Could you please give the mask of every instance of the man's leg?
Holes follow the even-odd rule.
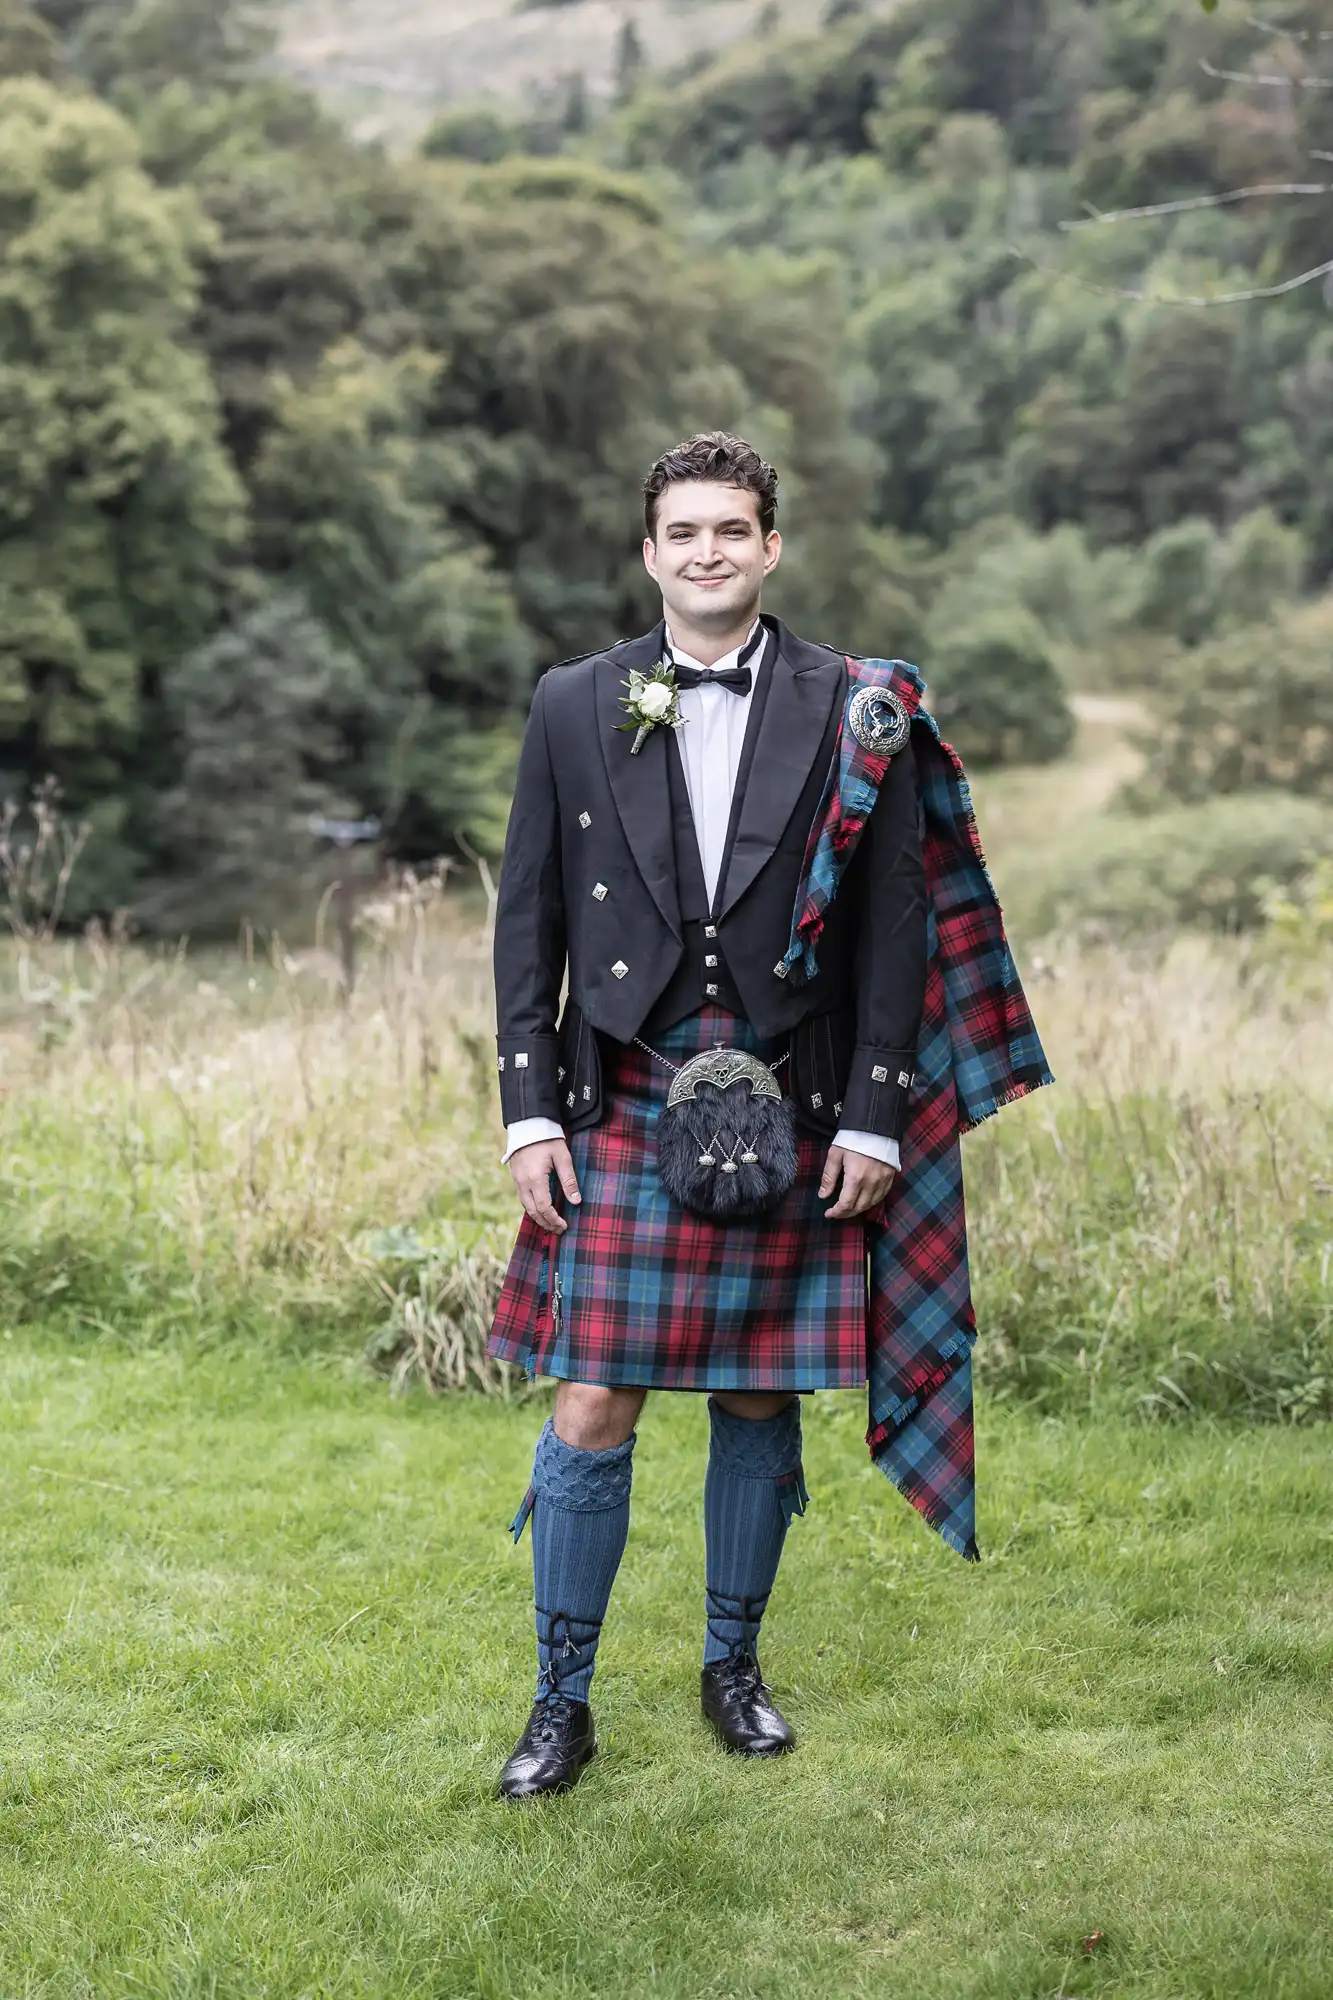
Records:
[[[710,1397],[710,1450],[705,1485],[706,1591],[707,1620],[702,1685],[704,1712],[728,1748],[754,1755],[775,1755],[793,1747],[794,1738],[760,1677],[757,1652],[758,1631],[776,1576],[790,1518],[807,1503],[801,1461],[800,1403],[792,1396],[725,1393]]]
[[[596,1745],[588,1703],[600,1631],[628,1532],[634,1426],[646,1392],[564,1382],[558,1388],[554,1417],[538,1439],[531,1488],[514,1526],[516,1540],[531,1513],[538,1658],[537,1699],[528,1726],[501,1774],[500,1789],[506,1797],[524,1797],[569,1788]]]

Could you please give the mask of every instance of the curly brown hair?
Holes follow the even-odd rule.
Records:
[[[655,540],[660,499],[668,484],[686,481],[706,481],[732,486],[757,496],[759,523],[765,539],[772,531],[776,522],[778,474],[745,440],[720,431],[698,433],[659,457],[644,482],[645,523],[648,536]]]

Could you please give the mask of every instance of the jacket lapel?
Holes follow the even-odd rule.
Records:
[[[651,730],[637,755],[632,755],[633,733],[619,727],[628,719],[621,704],[632,667],[647,672],[663,657],[664,627],[660,624],[652,632],[614,648],[595,668],[598,726],[607,775],[622,827],[637,867],[661,915],[678,939],[682,934],[674,855],[672,816],[667,767],[669,729],[659,726]]]
[[[843,657],[801,640],[775,620],[778,644],[770,669],[771,683],[754,743],[753,756],[735,824],[734,841],[727,857],[720,914],[726,914],[751,885],[777,847],[819,755],[833,706],[842,694],[846,669]]]

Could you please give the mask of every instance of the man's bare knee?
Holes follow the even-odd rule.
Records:
[[[565,1443],[582,1450],[607,1450],[625,1442],[633,1431],[646,1396],[646,1390],[567,1382],[558,1386],[553,1420],[556,1434]]]
[[[715,1392],[712,1398],[729,1414],[746,1421],[766,1421],[778,1415],[797,1399],[789,1392]]]

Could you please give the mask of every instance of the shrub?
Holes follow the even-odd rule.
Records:
[[[1067,523],[1048,533],[1038,533],[1011,517],[994,517],[955,539],[944,557],[944,574],[928,615],[929,658],[947,649],[951,633],[982,618],[1022,611],[1036,620],[1068,685],[1104,686],[1122,681],[1118,669],[1107,670],[1114,644],[1134,628],[1143,586],[1141,559],[1131,550],[1115,547],[1092,551],[1081,528]],[[1143,653],[1141,638],[1135,633],[1135,653]]]
[[[1288,611],[1272,629],[1247,628],[1231,632],[1171,661],[1166,675],[1164,719],[1150,746],[1147,770],[1132,790],[1131,802],[1145,807],[1169,798],[1193,803],[1215,795],[1276,787],[1333,801],[1333,599],[1332,595]]]
[[[1207,519],[1190,516],[1153,535],[1142,550],[1137,620],[1150,631],[1163,633],[1192,648],[1225,630],[1268,623],[1296,598],[1307,556],[1301,532],[1283,525],[1270,509],[1263,506],[1244,516],[1224,539]]]
[[[489,1356],[487,1342],[507,1264],[509,1230],[470,1230],[471,1242],[460,1242],[455,1234],[442,1243],[424,1244],[414,1227],[400,1225],[370,1233],[358,1250],[389,1313],[366,1344],[365,1358],[376,1371],[389,1375],[398,1392],[418,1383],[432,1393],[477,1393],[521,1400],[533,1392],[525,1371]]]
[[[421,141],[421,152],[428,158],[455,158],[486,165],[493,164],[521,148],[521,134],[515,122],[492,106],[484,104],[451,108],[432,123]]]
[[[1029,614],[1017,607],[982,615],[939,644],[930,670],[939,687],[930,704],[943,732],[965,760],[978,767],[1053,761],[1068,750],[1076,729],[1068,698],[1040,624]]]
[[[1138,613],[1139,622],[1149,630],[1167,633],[1188,646],[1197,645],[1209,632],[1214,618],[1221,540],[1211,521],[1192,515],[1158,532],[1147,542],[1142,556],[1143,573]]]
[[[1301,990],[1326,1007],[1330,965],[1333,961],[1333,858],[1324,857],[1293,886],[1273,885],[1265,900],[1265,957],[1279,968],[1292,991]]]
[[[1312,799],[1278,792],[1260,792],[1176,807],[1141,817],[1110,818],[1100,824],[1049,887],[1041,915],[1046,926],[1119,936],[1166,932],[1183,926],[1236,933],[1262,925],[1273,890],[1288,889],[1302,879],[1318,857],[1333,853],[1333,811]]]

